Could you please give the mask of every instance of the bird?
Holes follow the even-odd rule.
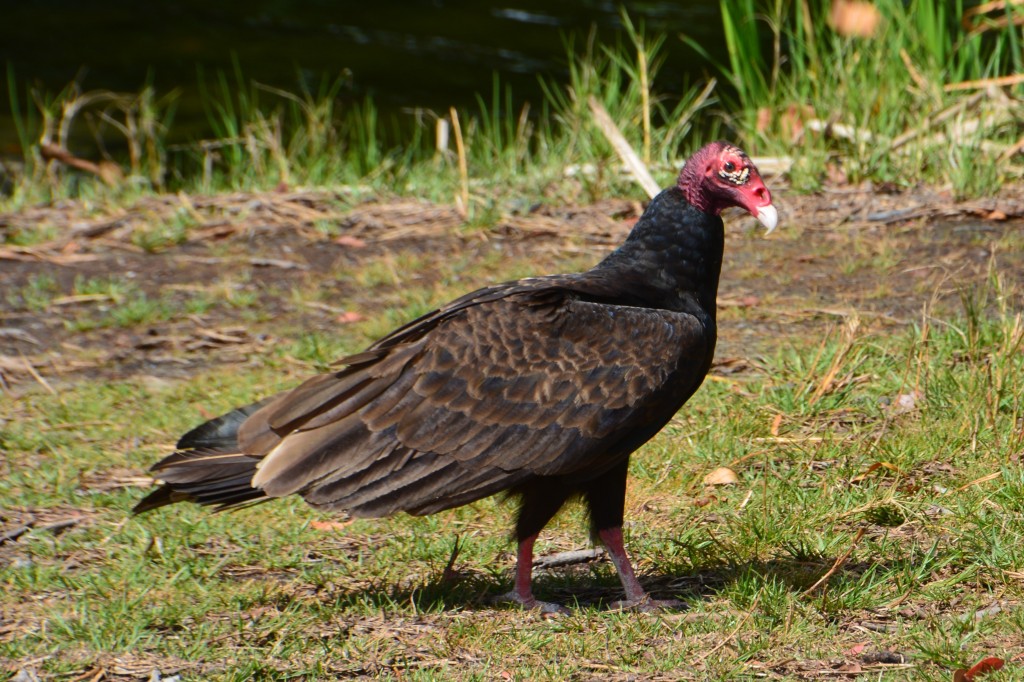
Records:
[[[536,599],[532,589],[533,548],[540,532],[568,500],[581,497],[589,514],[592,538],[605,546],[626,596],[616,607],[646,611],[677,607],[678,601],[653,599],[641,585],[626,551],[622,531],[630,454],[658,433],[700,386],[712,364],[717,335],[716,299],[724,248],[723,209],[739,207],[757,218],[771,232],[779,218],[770,193],[749,155],[727,141],[706,144],[685,161],[675,184],[654,196],[623,242],[591,269],[577,273],[530,277],[477,289],[396,329],[362,351],[341,360],[337,371],[315,375],[293,388],[207,421],[181,436],[175,451],[150,468],[158,486],[132,509],[137,514],[184,500],[225,510],[296,494],[315,508],[371,518],[396,514],[427,515],[502,493],[519,501],[514,531],[517,547],[513,589],[501,599],[529,609],[563,613],[566,607]]]

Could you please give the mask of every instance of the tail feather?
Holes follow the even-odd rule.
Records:
[[[255,500],[269,499],[261,489],[252,488],[251,481],[260,458],[237,454],[216,453],[207,451],[187,451],[175,453],[156,465],[154,471],[162,486],[142,499],[131,511],[137,514],[181,501],[189,501],[204,505],[215,505],[218,510],[224,509]],[[165,468],[161,466],[168,460],[174,458]]]
[[[194,428],[181,437],[176,446],[179,450],[197,449],[202,448],[228,450],[238,447],[237,442],[237,434],[242,423],[250,416],[272,400],[273,396],[252,404],[235,409],[225,414],[210,420]]]
[[[268,401],[262,401],[235,410],[200,425],[183,436],[177,444],[178,450],[155,464],[151,470],[162,485],[140,501],[131,511],[137,514],[181,501],[190,501],[203,505],[214,505],[220,510],[269,499],[262,490],[253,488],[251,482],[261,458],[238,453],[237,433],[241,424]]]

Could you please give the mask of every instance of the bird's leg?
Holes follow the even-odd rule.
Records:
[[[625,592],[625,600],[613,603],[616,608],[649,611],[680,608],[684,605],[676,600],[652,600],[640,584],[625,549],[622,530],[628,467],[628,457],[617,466],[592,481],[584,491],[591,517],[592,535],[605,546],[616,569]]]
[[[537,600],[532,593],[532,575],[533,547],[538,535],[536,533],[520,541],[518,547],[514,590],[499,596],[498,601],[515,603],[527,609],[536,609],[543,613],[569,613],[566,608],[556,604]]]
[[[599,529],[598,534],[600,540],[605,546],[616,569],[624,589],[627,601],[634,602],[641,602],[649,597],[638,581],[629,558],[625,550],[623,536],[621,527]]]
[[[506,597],[526,607],[531,608],[537,603],[532,591],[532,574],[533,546],[538,535],[534,534],[520,541],[518,545],[514,589]]]
[[[521,496],[521,504],[516,529],[518,544],[514,587],[512,591],[500,596],[497,601],[516,603],[525,608],[539,610],[543,613],[569,613],[568,609],[557,604],[537,600],[532,593],[532,578],[533,548],[540,531],[559,509],[568,496],[567,487],[548,480],[541,479],[534,482],[518,491]]]
[[[657,611],[667,609],[678,609],[684,606],[682,602],[673,599],[665,600],[658,600],[652,599],[639,583],[629,558],[625,550],[621,525],[615,527],[598,529],[597,533],[600,540],[605,546],[616,569],[625,592],[626,599],[614,603],[615,608],[626,609],[634,609],[642,611]]]

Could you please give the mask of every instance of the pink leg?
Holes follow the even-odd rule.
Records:
[[[538,535],[534,534],[520,541],[518,547],[514,589],[498,598],[499,601],[516,603],[527,609],[536,609],[544,613],[569,613],[566,608],[554,603],[539,601],[532,594],[532,575],[533,547]]]
[[[679,600],[652,600],[637,579],[633,568],[625,550],[621,526],[598,530],[599,540],[604,544],[617,571],[625,592],[626,599],[615,604],[616,607],[626,609],[637,609],[643,611],[656,611],[664,609],[678,609],[684,606]]]
[[[518,547],[514,593],[521,601],[524,606],[536,602],[532,592],[532,573],[533,547],[538,535],[533,535],[521,541]]]
[[[625,549],[621,526],[616,528],[601,529],[598,533],[600,540],[604,544],[617,571],[624,589],[627,601],[640,601],[647,598],[647,594],[638,581]]]

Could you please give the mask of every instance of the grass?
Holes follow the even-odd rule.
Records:
[[[908,187],[921,183],[950,185],[958,197],[992,194],[1005,182],[1021,175],[1001,154],[1019,139],[1022,119],[1020,106],[997,92],[986,94],[980,89],[948,89],[958,84],[1023,71],[1021,27],[997,30],[988,18],[972,17],[964,0],[936,4],[927,0],[884,0],[874,3],[881,21],[871,38],[844,37],[829,27],[827,2],[771,0],[721,0],[729,61],[719,67],[733,88],[724,98],[746,145],[756,153],[792,155],[798,162],[793,171],[795,183],[810,190],[821,183],[831,163],[854,182],[870,180]],[[770,57],[761,48],[766,28],[775,45]],[[811,130],[812,121],[827,122],[825,130]],[[1010,93],[1020,94],[1020,85]]]
[[[831,679],[840,664],[858,665],[879,679],[941,680],[987,656],[1019,659],[1022,593],[1024,404],[1016,383],[1024,368],[1024,329],[1016,286],[995,267],[980,286],[965,285],[955,312],[928,308],[910,324],[881,326],[856,318],[767,341],[745,357],[746,369],[714,375],[674,421],[633,459],[627,510],[627,539],[645,585],[657,596],[681,598],[688,610],[659,616],[607,611],[621,589],[608,562],[538,572],[538,597],[578,605],[571,616],[553,619],[492,606],[488,598],[508,589],[511,579],[510,504],[498,498],[430,517],[343,521],[291,499],[219,516],[187,505],[132,519],[126,512],[141,495],[142,471],[198,420],[292,384],[400,322],[479,283],[529,273],[531,260],[454,257],[443,249],[369,255],[338,284],[347,295],[329,297],[316,279],[262,287],[262,308],[276,300],[371,304],[365,321],[319,330],[290,317],[272,322],[276,340],[245,360],[154,381],[137,372],[104,380],[67,379],[52,392],[26,385],[0,406],[1,495],[5,530],[27,522],[33,530],[0,546],[0,658],[9,674],[27,668],[46,678],[177,674],[186,679],[319,679],[342,676],[418,679],[564,679],[568,678],[723,679],[766,674]],[[570,507],[541,535],[540,553],[586,547],[585,519],[579,507]],[[133,288],[115,275],[74,280],[70,294],[134,298]],[[190,314],[172,301],[186,290],[171,288],[162,325],[177,330]],[[868,271],[890,270],[893,245],[863,254]],[[723,328],[768,319],[746,309],[724,308]],[[719,465],[733,468],[738,484],[705,486],[704,476]],[[242,276],[211,286],[211,291],[256,291],[254,281]],[[903,665],[868,664],[862,654],[904,655]],[[61,284],[35,279],[31,288],[59,300]],[[571,255],[533,269],[576,269]],[[996,679],[1024,679],[1013,662]],[[233,309],[215,294],[214,313]],[[48,531],[47,525],[72,518],[72,526]],[[457,544],[454,574],[444,571]]]
[[[710,119],[753,151],[796,156],[791,178],[797,188],[815,188],[831,166],[849,177],[907,184],[915,176],[969,196],[1020,176],[1012,162],[992,162],[988,143],[1019,137],[1019,118],[937,150],[925,141],[970,117],[962,112],[907,143],[907,156],[888,154],[885,146],[935,112],[968,101],[940,85],[1019,69],[1015,28],[976,37],[940,30],[961,12],[879,0],[889,55],[804,21],[800,3],[726,2],[734,60],[720,71],[736,92],[695,84],[675,102],[658,91],[659,41],[630,25],[620,46],[573,46],[572,79],[564,88],[549,84],[547,101],[525,112],[498,79],[475,112],[459,112],[467,176],[464,185],[455,148],[434,149],[436,117],[424,112],[411,140],[379,119],[370,102],[339,112],[329,84],[299,95],[251,85],[240,75],[210,77],[210,117],[221,124],[216,138],[175,150],[163,148],[160,126],[173,124],[171,100],[68,92],[44,98],[19,120],[23,141],[76,124],[57,113],[104,105],[121,132],[143,129],[125,183],[111,186],[30,159],[8,208],[71,196],[82,215],[148,193],[348,184],[332,201],[343,205],[370,194],[413,194],[451,205],[466,190],[465,225],[392,244],[332,249],[347,224],[321,209],[306,222],[199,206],[112,233],[120,248],[89,246],[98,263],[14,262],[1,306],[7,340],[33,355],[0,356],[0,575],[0,680],[28,671],[45,679],[143,678],[180,674],[183,679],[676,679],[827,678],[860,673],[882,680],[945,680],[989,655],[1008,662],[991,680],[1023,679],[1024,401],[1018,386],[1024,363],[1019,233],[1009,228],[946,244],[939,225],[823,230],[800,220],[736,263],[735,240],[751,241],[741,230],[730,230],[721,319],[724,364],[668,427],[632,459],[626,534],[643,583],[657,596],[681,598],[685,612],[652,615],[608,611],[621,589],[608,561],[537,572],[537,597],[576,606],[568,617],[550,619],[489,603],[512,584],[511,504],[498,498],[426,518],[342,521],[290,499],[220,516],[187,505],[136,518],[126,515],[149,480],[142,473],[186,430],[211,415],[288,387],[426,310],[486,282],[588,266],[598,249],[586,234],[516,239],[479,229],[507,215],[526,215],[534,201],[574,204],[618,193],[626,184],[584,105],[595,95],[666,183],[677,154],[691,148]],[[808,132],[787,143],[782,115],[805,106],[877,136],[877,146]],[[570,506],[541,535],[541,554],[587,546],[583,511]],[[45,221],[20,221],[4,240],[47,258],[62,231]],[[308,271],[255,268],[252,254],[301,260],[302,249],[338,259]],[[267,227],[205,243],[187,241],[223,216]],[[765,28],[781,52],[736,71],[741,52]],[[1012,265],[975,278],[970,269],[979,249],[1006,254]],[[708,486],[703,477],[721,465],[737,473],[734,485]],[[925,87],[897,69],[893,50],[905,49]],[[761,130],[753,106],[771,114]]]
[[[165,143],[174,121],[174,92],[161,97],[148,86],[139,95],[80,91],[74,84],[59,93],[22,92],[11,68],[6,76],[26,162],[6,202],[13,207],[70,196],[99,201],[127,202],[140,193],[184,190],[188,193],[296,186],[348,186],[354,197],[399,194],[458,204],[470,225],[493,222],[517,196],[551,194],[588,201],[625,190],[628,180],[604,136],[595,125],[587,102],[592,95],[606,108],[662,185],[671,181],[680,159],[711,137],[730,137],[754,154],[791,157],[790,179],[799,190],[816,190],[830,177],[856,182],[870,180],[906,188],[921,183],[950,187],[958,198],[986,195],[1023,176],[1019,161],[1008,152],[1021,136],[1020,84],[988,93],[981,87],[949,90],[960,83],[1024,71],[1024,26],[1014,26],[1012,6],[1005,15],[971,16],[964,2],[881,0],[875,4],[882,20],[872,38],[843,37],[828,25],[829,0],[720,0],[729,62],[717,65],[698,43],[683,38],[725,83],[710,80],[662,89],[665,36],[633,24],[625,13],[621,42],[600,46],[593,37],[567,45],[568,82],[545,81],[543,101],[520,103],[496,75],[490,93],[479,96],[477,110],[438,112],[420,110],[395,118],[380,115],[372,100],[345,104],[338,97],[344,83],[331,79],[292,92],[255,83],[239,71],[204,75],[203,98],[212,135],[177,147]],[[104,171],[95,176],[43,161],[39,140],[66,146],[72,134],[94,119],[98,150],[126,148],[128,159],[114,159],[122,177]],[[177,237],[173,230],[142,246],[154,249]]]

